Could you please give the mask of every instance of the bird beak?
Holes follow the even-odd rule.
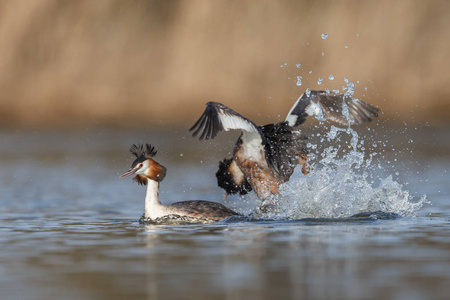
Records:
[[[223,197],[222,201],[224,201],[227,197],[229,195],[228,192],[226,192]]]
[[[130,170],[120,176],[120,178],[122,178],[127,177],[136,173],[137,169],[130,169]]]

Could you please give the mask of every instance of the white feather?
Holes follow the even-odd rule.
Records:
[[[240,129],[244,131],[251,132],[258,132],[257,128],[254,125],[242,118],[237,116],[224,114],[220,113],[219,116],[220,120],[225,131],[228,131],[234,129]]]
[[[292,127],[293,126],[294,126],[298,118],[298,116],[294,115],[288,115],[285,121],[289,124],[288,125]]]
[[[236,184],[240,185],[244,182],[245,178],[245,176],[237,164],[235,160],[233,160],[230,165],[229,170],[229,171],[233,177],[234,180]]]
[[[310,105],[308,105],[305,111],[307,115],[311,116],[316,115],[321,113],[321,108],[317,103],[311,102]]]
[[[293,126],[295,123],[298,117],[298,116],[292,114],[293,111],[301,100],[304,94],[301,94],[300,96],[295,103],[291,108],[285,120],[287,121],[290,126]]]
[[[314,102],[310,102],[312,103],[308,106],[307,107],[305,111],[309,116],[315,116],[316,119],[320,121],[324,121],[326,120],[326,116],[321,106],[318,104]]]
[[[243,156],[249,159],[257,162],[261,162],[265,161],[265,154],[264,147],[262,143],[262,139],[260,134],[259,133],[247,132],[244,131],[242,136],[242,140],[243,142],[241,148],[241,152]]]

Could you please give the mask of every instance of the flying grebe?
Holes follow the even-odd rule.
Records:
[[[239,214],[219,203],[208,201],[197,200],[177,202],[170,205],[162,205],[159,196],[159,185],[166,175],[166,168],[158,163],[153,158],[157,152],[150,144],[142,145],[137,145],[133,144],[130,149],[130,152],[137,157],[132,164],[130,170],[120,176],[120,178],[135,175],[134,180],[142,185],[147,185],[147,191],[145,199],[145,211],[143,221],[153,221],[156,219],[174,215],[182,217],[188,217],[194,220],[208,220],[212,222],[221,220],[231,216],[235,216]]]
[[[219,132],[238,129],[242,132],[234,148],[233,157],[219,162],[219,169],[216,174],[218,185],[226,191],[225,195],[238,193],[243,196],[253,189],[261,200],[266,200],[270,195],[279,195],[279,185],[289,180],[297,164],[302,165],[302,173],[308,175],[307,150],[305,141],[307,137],[301,134],[300,130],[294,130],[295,127],[305,122],[308,116],[315,116],[320,120],[329,119],[343,125],[371,122],[371,118],[378,116],[378,109],[362,101],[343,94],[330,93],[325,91],[307,91],[299,97],[289,112],[285,120],[279,123],[260,126],[231,109],[221,103],[211,102],[206,103],[206,109],[200,118],[190,130],[194,136],[201,134],[199,139],[213,139]]]

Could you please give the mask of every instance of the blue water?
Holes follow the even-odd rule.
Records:
[[[193,225],[140,225],[138,220],[142,213],[145,189],[126,179],[117,178],[130,167],[132,158],[127,149],[134,142],[153,142],[159,151],[157,157],[168,169],[167,177],[161,186],[161,200],[166,203],[191,199],[221,201],[223,193],[216,185],[214,175],[218,160],[229,155],[236,135],[226,135],[211,143],[202,143],[190,138],[186,132],[177,130],[153,131],[87,129],[82,131],[3,131],[0,135],[0,299],[190,299],[447,299],[450,292],[450,191],[449,160],[450,136],[445,129],[426,128],[405,134],[403,129],[395,129],[382,138],[390,143],[377,148],[381,153],[366,170],[362,167],[346,169],[354,190],[336,179],[342,170],[324,171],[323,160],[315,165],[314,181],[299,174],[283,189],[285,197],[279,203],[280,209],[258,218],[233,219],[211,224]],[[350,215],[365,209],[364,204],[379,205],[378,199],[366,194],[378,192],[387,198],[399,191],[407,193],[407,199],[390,199],[385,207],[400,215],[374,215],[348,219]],[[228,197],[225,204],[245,214],[252,213],[259,202],[253,195],[244,198]],[[324,187],[335,189],[335,197],[314,198]],[[390,175],[398,191],[392,191],[379,184]],[[294,190],[305,187],[311,189],[308,193]],[[359,175],[369,172],[366,183]],[[419,203],[425,194],[427,199],[418,207],[413,205]],[[346,203],[352,203],[344,209],[337,209]],[[373,144],[366,139],[365,145]]]

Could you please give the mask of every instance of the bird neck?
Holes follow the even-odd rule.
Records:
[[[162,206],[161,202],[159,198],[159,182],[156,181],[151,179],[148,179],[147,186],[147,190],[145,200],[145,218],[149,218],[153,219],[155,217],[155,213],[159,212]]]

